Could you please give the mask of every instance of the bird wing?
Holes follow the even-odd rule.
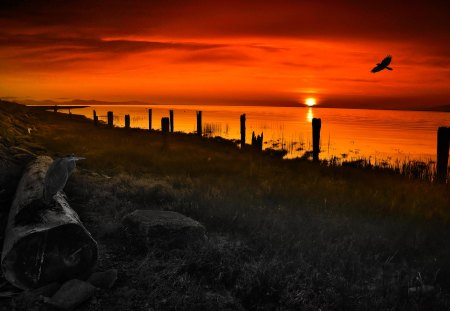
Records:
[[[393,56],[389,55],[383,59],[381,63],[382,66],[385,67],[386,67],[391,63],[392,57]]]
[[[370,71],[373,73],[375,73],[380,71],[384,69],[386,67],[381,65],[381,64],[379,64]]]
[[[63,189],[67,181],[68,177],[67,169],[64,165],[64,158],[56,158],[52,163],[48,169],[45,177],[44,182],[45,190],[47,198],[51,198],[54,195],[59,191]]]

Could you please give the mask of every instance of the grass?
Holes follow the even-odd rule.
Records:
[[[55,156],[73,153],[88,158],[80,163],[78,172],[71,177],[66,189],[71,204],[98,241],[100,249],[99,269],[119,268],[119,279],[112,291],[103,291],[82,308],[89,310],[108,309],[167,310],[331,310],[445,310],[450,307],[450,249],[448,245],[450,193],[448,185],[437,185],[400,176],[389,171],[340,166],[327,166],[303,160],[281,160],[277,157],[253,152],[241,152],[232,142],[183,134],[165,135],[155,132],[95,127],[84,118],[53,113],[33,112],[36,130],[32,142],[46,149],[37,151]],[[169,250],[150,248],[138,241],[130,242],[130,238],[120,225],[121,217],[138,208],[162,209],[178,211],[201,222],[208,230],[209,242],[183,250]],[[432,290],[424,292],[408,290],[425,286],[432,286]]]

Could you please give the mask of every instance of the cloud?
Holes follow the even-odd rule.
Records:
[[[148,41],[124,40],[106,40],[101,38],[87,37],[65,37],[60,35],[46,34],[6,34],[0,34],[0,44],[3,49],[10,48],[51,48],[66,49],[67,52],[72,51],[82,51],[86,52],[119,54],[146,51],[168,49],[191,50],[201,50],[221,47],[222,45],[218,44],[190,43]]]
[[[106,40],[101,38],[85,37],[69,37],[47,33],[41,34],[25,34],[15,35],[0,33],[0,62],[4,62],[14,67],[18,66],[30,70],[37,70],[42,69],[51,70],[52,68],[61,69],[80,66],[80,64],[92,61],[100,61],[109,62],[117,58],[123,58],[129,55],[134,55],[138,53],[149,53],[167,50],[183,53],[198,52],[221,48],[227,46],[220,44],[214,44],[190,42],[141,41],[131,40]],[[195,55],[199,56],[202,54],[193,54],[192,59],[194,61]]]
[[[188,54],[181,57],[176,60],[177,62],[186,63],[207,63],[232,64],[238,64],[243,65],[247,64],[252,63],[257,59],[243,52],[238,50],[228,49],[214,49],[216,50],[200,51],[196,51]]]
[[[330,69],[337,68],[341,68],[342,66],[327,64],[323,64],[317,63],[318,59],[314,60],[316,61],[315,63],[309,62],[293,62],[285,61],[281,62],[281,64],[288,67],[297,68],[305,68],[319,70]]]
[[[335,78],[328,78],[324,80],[326,80],[335,82],[339,81],[348,82],[367,83],[378,83],[379,81],[372,79],[367,79],[353,78],[355,79],[349,78],[344,78],[339,77]]]
[[[374,40],[406,40],[433,41],[447,38],[447,31],[450,27],[450,20],[447,15],[450,10],[450,2],[446,0],[438,0],[428,3],[418,0],[411,0],[407,2],[381,0],[368,2],[350,0],[336,1],[332,0],[314,1],[283,0],[279,1],[239,1],[235,0],[210,2],[202,1],[161,0],[151,1],[130,0],[126,2],[115,0],[68,0],[64,1],[54,0],[41,1],[37,0],[7,0],[0,3],[0,29],[14,29],[24,32],[42,29],[64,31],[68,33],[79,33],[101,35],[128,34],[157,35],[169,37],[262,37],[329,38],[354,38]]]

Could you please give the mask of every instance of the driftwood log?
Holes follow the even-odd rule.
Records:
[[[10,210],[1,259],[1,268],[6,279],[14,285],[22,289],[35,288],[52,282],[87,276],[96,264],[97,256],[97,244],[90,234],[82,224],[76,212],[69,206],[65,194],[61,191],[57,193],[49,205],[43,202],[43,191],[45,174],[52,161],[51,157],[41,156],[30,163],[25,170],[17,188],[15,197]]]

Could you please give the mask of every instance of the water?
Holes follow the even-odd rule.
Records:
[[[121,106],[94,105],[88,108],[72,110],[77,114],[82,114],[92,119],[94,108],[100,120],[106,121],[107,111],[114,111],[114,122],[116,126],[124,126],[124,114],[130,114],[132,127],[148,129],[148,107],[153,111],[152,125],[153,129],[161,129],[161,117],[169,117],[169,109],[174,110],[174,130],[189,133],[196,132],[196,111],[202,111],[204,133],[209,136],[219,136],[229,139],[240,139],[240,115],[246,113],[246,142],[250,143],[253,130],[256,134],[264,133],[264,148],[286,149],[288,158],[300,157],[307,151],[312,149],[312,118],[322,118],[320,159],[329,159],[335,157],[346,160],[371,159],[371,163],[415,161],[431,162],[436,160],[437,128],[441,126],[450,126],[450,113],[407,111],[296,107],[223,106],[178,105],[139,106],[135,105]]]

